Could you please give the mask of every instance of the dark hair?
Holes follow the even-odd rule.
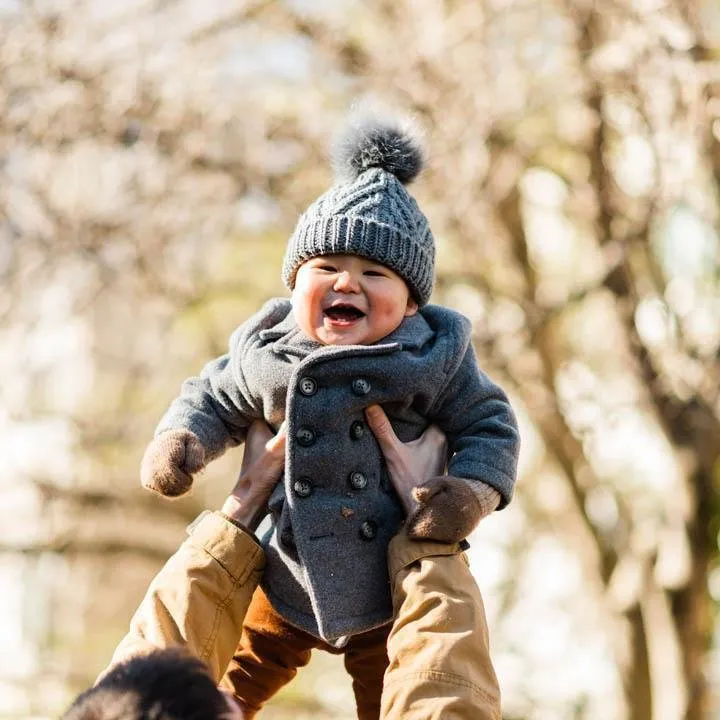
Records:
[[[228,716],[228,705],[224,696],[215,685],[204,663],[180,648],[171,648],[132,658],[116,666],[96,685],[79,696],[65,714],[61,720],[221,720]]]

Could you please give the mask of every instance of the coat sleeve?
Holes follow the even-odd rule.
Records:
[[[501,496],[500,509],[508,504],[512,497],[515,483],[520,439],[515,416],[504,391],[479,370],[472,346],[468,345],[464,350],[461,361],[454,372],[450,373],[448,383],[441,393],[431,413],[431,418],[447,435],[450,455],[448,474],[456,477],[482,481],[498,491]]]
[[[272,326],[288,311],[288,302],[270,301],[263,309],[236,330],[230,338],[228,352],[206,364],[199,376],[189,378],[183,382],[180,395],[174,400],[156,428],[155,435],[169,430],[184,429],[194,433],[200,440],[205,450],[207,461],[223,454],[228,447],[236,446],[244,441],[247,428],[252,421],[263,417],[261,402],[253,398],[247,382],[243,362],[246,348],[257,339],[259,332]]]

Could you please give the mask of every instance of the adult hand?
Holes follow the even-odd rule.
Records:
[[[380,406],[372,405],[365,410],[366,419],[378,442],[385,458],[392,483],[408,516],[412,514],[419,505],[412,491],[427,479],[444,473],[447,457],[447,442],[444,434],[437,427],[432,425],[416,440],[404,444],[397,438],[385,413]]]
[[[251,531],[255,530],[266,513],[267,502],[281,475],[284,467],[286,436],[285,422],[280,427],[277,434],[273,435],[272,430],[265,422],[259,420],[253,422],[249,428],[245,443],[243,459],[239,478],[222,508],[222,512]]]

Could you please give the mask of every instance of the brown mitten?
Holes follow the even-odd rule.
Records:
[[[482,518],[494,511],[500,503],[501,496],[495,489],[484,483],[450,476],[433,477],[413,490],[413,496],[419,505],[407,519],[407,533],[410,538],[451,543],[458,542],[468,536]]]
[[[160,434],[147,446],[141,465],[141,482],[144,487],[166,497],[178,497],[188,492],[193,482],[192,475],[203,469],[205,464],[205,450],[197,436],[186,430],[169,430]]]

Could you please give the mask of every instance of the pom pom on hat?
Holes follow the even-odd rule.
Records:
[[[390,268],[403,278],[415,300],[422,306],[428,302],[433,287],[435,254],[434,241],[428,221],[405,186],[415,178],[422,168],[424,159],[419,134],[407,120],[397,116],[379,115],[376,109],[365,104],[355,107],[334,145],[333,164],[336,175],[336,184],[315,200],[300,218],[288,243],[283,263],[282,278],[287,287],[294,290],[296,274],[301,265],[310,258],[322,255],[349,254],[370,258]]]
[[[336,178],[340,182],[352,182],[368,169],[379,168],[393,175],[404,185],[410,184],[424,167],[424,154],[418,131],[408,119],[381,114],[376,110],[364,105],[355,108],[333,145],[332,163]]]

